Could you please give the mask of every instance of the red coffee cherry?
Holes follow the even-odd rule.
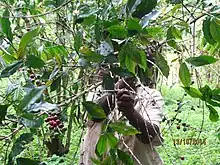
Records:
[[[53,126],[56,127],[58,125],[54,120],[53,122]]]
[[[53,121],[49,121],[49,123],[52,127],[54,122]]]
[[[56,122],[58,125],[62,122],[58,119],[57,118]]]
[[[182,156],[179,158],[182,160],[186,159]]]

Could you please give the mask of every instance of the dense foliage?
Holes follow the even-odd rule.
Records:
[[[144,84],[154,87],[156,83],[163,83],[171,71],[170,63],[178,63],[178,76],[186,95],[199,100],[202,107],[208,109],[209,113],[203,113],[203,118],[206,114],[211,122],[219,122],[218,109],[220,105],[219,72],[218,63],[220,51],[220,5],[215,2],[201,0],[193,1],[169,0],[165,1],[147,0],[95,0],[80,1],[72,0],[1,0],[0,5],[0,44],[0,57],[1,67],[0,80],[1,84],[0,107],[0,124],[1,130],[0,139],[6,151],[0,161],[4,164],[34,165],[43,162],[44,158],[30,156],[23,157],[19,154],[28,150],[28,145],[36,141],[41,147],[42,155],[50,157],[47,164],[57,160],[62,162],[62,156],[70,152],[72,136],[76,124],[83,133],[87,116],[98,119],[103,119],[107,118],[101,107],[86,100],[87,93],[98,86],[102,84],[107,91],[113,91],[115,83],[118,77],[122,77],[136,75]],[[117,148],[118,139],[114,136],[114,132],[125,135],[132,135],[138,133],[136,129],[127,126],[120,121],[106,125],[106,131],[102,134],[96,147],[100,160],[93,160],[95,164],[114,164],[117,158],[125,164],[134,164],[129,156]],[[178,102],[174,117],[166,120],[168,125],[176,122],[176,116],[180,113],[182,106],[186,103],[183,96]],[[211,85],[205,80],[204,72],[218,76],[214,81],[216,85]],[[112,73],[104,75],[102,81],[97,78],[96,70],[100,67]],[[110,148],[112,152],[110,156],[101,162],[102,156]],[[175,54],[175,58],[169,61],[167,54]],[[72,158],[73,163],[77,155],[77,149]],[[219,128],[214,128],[218,133],[218,139],[220,134]],[[200,133],[204,127],[202,123]],[[54,154],[61,157],[58,159]]]

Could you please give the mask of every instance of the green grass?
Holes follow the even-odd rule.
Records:
[[[209,119],[209,113],[208,109],[204,108],[204,121],[203,118],[203,110],[202,105],[199,101],[188,96],[185,96],[182,102],[189,101],[180,109],[181,113],[178,113],[177,118],[182,120],[181,124],[179,124],[175,121],[169,123],[173,123],[173,125],[167,124],[167,121],[162,123],[163,136],[165,140],[163,146],[158,147],[158,151],[163,159],[166,165],[174,164],[177,165],[214,165],[220,162],[220,142],[217,136],[217,132],[216,132],[220,122],[211,122]],[[162,93],[165,99],[165,107],[164,111],[168,119],[172,119],[176,114],[177,112],[173,111],[177,108],[177,100],[180,100],[184,95],[184,91],[178,85],[170,89],[167,87],[162,87]],[[206,139],[206,145],[189,145],[183,144],[174,146],[173,139],[181,139],[198,138],[198,135],[200,139]],[[182,124],[183,122],[190,125],[190,128],[184,133]],[[202,130],[200,134],[199,130],[200,130],[203,122]],[[177,129],[176,125],[180,125],[180,129]],[[196,110],[191,110],[192,105]],[[184,160],[181,160],[180,157],[184,157]]]

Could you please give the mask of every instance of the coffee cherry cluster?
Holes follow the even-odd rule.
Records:
[[[50,130],[57,128],[61,129],[60,130],[64,129],[64,124],[62,123],[61,122],[58,118],[58,116],[56,115],[51,115],[45,119],[45,122],[49,123],[49,129],[52,129]]]

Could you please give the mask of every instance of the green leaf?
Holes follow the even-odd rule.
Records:
[[[10,42],[11,40],[11,43],[13,39],[13,35],[11,29],[11,23],[9,19],[10,18],[6,18],[10,16],[9,10],[7,8],[3,14],[3,18],[1,20],[2,32],[6,34],[6,35]]]
[[[180,39],[182,39],[182,35],[180,30],[179,30],[174,26],[172,26],[168,28],[167,33],[167,41],[168,45],[174,48],[174,49],[178,49],[178,46],[175,40],[178,39],[182,40]]]
[[[29,93],[24,96],[24,98],[19,105],[19,108],[22,112],[25,108],[27,110],[28,107],[29,109],[29,106],[33,104],[39,99],[40,99],[41,96],[46,88],[46,86],[40,86],[42,87],[33,88]]]
[[[74,38],[74,47],[77,53],[79,53],[80,48],[82,45],[83,37],[81,32],[79,30]]]
[[[135,75],[135,69],[137,65],[138,64],[134,61],[127,55],[125,58],[125,63],[126,67],[128,70],[129,71]]]
[[[167,31],[167,44],[175,49],[177,49],[177,44],[173,35],[172,31],[172,27],[170,27]]]
[[[100,160],[93,158],[91,158],[91,159],[93,163],[93,164],[97,165],[101,165],[102,164]]]
[[[205,38],[209,44],[214,45],[216,43],[211,34],[210,29],[210,22],[211,18],[210,17],[206,17],[206,18],[203,22],[203,33]]]
[[[155,54],[155,63],[157,66],[161,71],[166,78],[168,78],[170,69],[165,58],[161,55],[163,54],[156,53],[158,54]]]
[[[108,30],[111,35],[111,38],[118,39],[123,39],[127,37],[128,32],[126,28],[120,25],[113,25],[109,27]]]
[[[99,54],[94,51],[93,51],[89,48],[83,47],[85,48],[80,49],[80,53],[84,54],[79,56],[81,56],[81,57],[91,62],[99,62],[103,61],[104,57],[103,56]]]
[[[31,128],[36,128],[41,126],[44,122],[44,121],[43,119],[39,117],[37,119],[34,115],[27,113],[23,115],[22,114],[21,120],[20,120],[22,124],[26,127]]]
[[[32,104],[28,110],[28,112],[31,112],[36,113],[41,111],[42,109],[42,111],[57,110],[58,108],[57,104],[53,104],[46,102],[39,102],[41,103],[36,103]]]
[[[40,162],[27,158],[18,158],[16,159],[17,165],[40,165]]]
[[[188,94],[192,97],[195,98],[200,98],[201,99],[203,95],[202,94],[198,89],[191,87],[183,87],[183,88],[187,93]]]
[[[138,4],[133,14],[131,14],[135,17],[141,18],[147,14],[151,12],[152,12],[152,10],[156,7],[157,3],[157,0],[142,0],[140,4]]]
[[[124,123],[120,122],[114,122],[116,123],[111,123],[109,126],[114,130],[117,132],[126,136],[132,135],[136,135],[136,134],[140,133],[137,129],[132,126],[129,126]]]
[[[14,63],[9,65],[5,68],[3,70],[1,73],[0,78],[8,77],[12,75],[23,65],[23,61],[18,61]]]
[[[179,39],[182,40],[182,36],[181,31],[174,26],[172,26],[171,30],[172,28],[172,34],[175,39]]]
[[[105,153],[107,151],[108,147],[108,140],[106,136],[106,134],[102,134],[99,139],[96,145],[96,153],[99,157]]]
[[[197,67],[198,66],[202,66],[214,63],[218,61],[220,59],[213,58],[215,57],[204,55],[200,55],[202,56],[195,57],[191,57],[186,59],[186,63],[187,62]]]
[[[212,90],[212,95],[211,99],[218,101],[220,101],[220,88],[217,88]]]
[[[123,163],[126,165],[134,165],[134,163],[132,157],[125,152],[119,149],[117,151],[118,157],[122,162]]]
[[[22,59],[25,55],[25,50],[28,44],[30,44],[35,37],[38,36],[39,32],[40,32],[40,28],[36,28],[38,29],[35,29],[26,33],[21,39],[20,41],[19,48],[17,53],[17,57],[18,59]]]
[[[138,64],[143,70],[146,70],[147,64],[146,59],[146,55],[143,51],[138,49],[135,45],[130,42],[124,45],[123,45],[119,53],[119,59],[120,65],[123,69],[124,65],[131,73],[135,74],[135,69]]]
[[[14,164],[13,161],[13,159],[23,151],[26,147],[25,145],[29,144],[32,140],[33,142],[33,135],[30,133],[24,133],[20,135],[16,140],[13,145],[12,150],[11,148],[11,153],[9,155],[8,164]]]
[[[106,117],[106,115],[102,107],[101,106],[90,101],[85,101],[87,102],[82,103],[85,108],[89,114],[90,114],[92,118],[97,119],[105,119]]]
[[[61,76],[58,77],[54,80],[53,81],[51,85],[50,92],[51,90],[51,92],[56,90],[60,88],[61,86]]]
[[[135,30],[139,32],[143,29],[142,28],[141,25],[140,25],[138,20],[133,18],[134,19],[131,19],[127,20],[127,26],[128,30]]]
[[[115,137],[113,133],[106,133],[106,137],[108,140],[108,144],[112,150],[113,149],[114,149],[118,143],[118,139]]]
[[[210,105],[207,104],[206,106],[208,107],[210,111],[209,118],[212,122],[217,122],[219,118],[218,112]]]
[[[210,27],[210,32],[212,37],[216,42],[220,43],[220,24],[217,19],[219,18],[214,18],[211,20]]]
[[[45,64],[43,60],[40,58],[36,56],[32,55],[30,55],[29,57],[28,55],[27,64],[28,66],[34,68],[34,69],[39,68],[45,67],[44,66]]]
[[[7,113],[8,105],[0,105],[0,124],[1,124],[3,120],[4,120]]]
[[[191,76],[188,68],[186,64],[187,63],[182,63],[179,70],[179,76],[182,83],[185,87],[189,87],[191,83]]]

